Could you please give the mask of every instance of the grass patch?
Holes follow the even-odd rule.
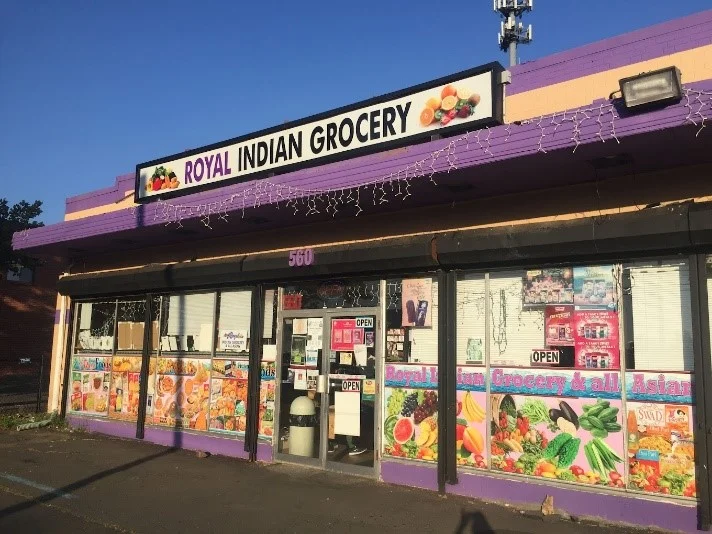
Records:
[[[18,425],[42,421],[49,419],[50,423],[45,428],[57,430],[65,429],[67,425],[65,421],[59,417],[58,413],[0,413],[0,430],[16,430]]]

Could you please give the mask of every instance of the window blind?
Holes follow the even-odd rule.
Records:
[[[677,264],[658,266],[630,266],[634,352],[635,369],[643,370],[666,370],[689,371],[693,370],[692,324],[689,268],[687,264]]]
[[[206,293],[204,294],[182,294],[169,296],[168,316],[166,323],[166,330],[163,335],[184,337],[193,336],[196,349],[202,351],[210,351],[210,345],[212,341],[213,321],[215,298],[215,293]],[[181,342],[180,347],[185,350],[185,345]]]
[[[486,308],[485,280],[483,274],[463,279],[457,281],[456,302],[456,359],[458,364],[464,364],[469,362],[474,363],[480,354],[484,365],[486,328],[485,320]],[[471,355],[468,359],[468,347]]]
[[[490,275],[490,288],[489,293],[491,312],[490,349],[489,351],[491,365],[506,365],[529,366],[531,350],[545,347],[544,322],[544,310],[539,308],[533,309],[523,309],[523,283],[524,271],[512,271],[505,273],[499,273]]]
[[[432,327],[427,327],[409,328],[410,354],[410,361],[415,362],[432,363],[437,365],[438,361],[438,287],[437,280],[434,279],[432,283],[432,301],[429,303],[432,308],[431,323]]]
[[[251,291],[235,291],[233,292],[222,292],[220,298],[219,323],[219,330],[229,329],[246,331],[249,339],[249,333],[251,314]]]

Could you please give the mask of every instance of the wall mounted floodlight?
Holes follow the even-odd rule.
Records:
[[[619,83],[621,92],[626,106],[630,111],[679,101],[682,97],[681,71],[674,66],[621,79]]]

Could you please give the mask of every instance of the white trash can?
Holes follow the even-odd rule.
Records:
[[[314,457],[314,437],[316,422],[316,409],[313,401],[306,396],[302,396],[295,399],[290,406],[289,452],[289,454],[308,457]]]

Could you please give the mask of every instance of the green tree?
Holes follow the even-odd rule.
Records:
[[[35,220],[42,212],[42,201],[36,201],[30,204],[24,200],[10,206],[6,198],[0,198],[0,276],[10,270],[17,272],[18,267],[33,267],[37,264],[37,260],[18,251],[14,251],[12,247],[12,237],[15,232],[43,226],[42,222]]]

